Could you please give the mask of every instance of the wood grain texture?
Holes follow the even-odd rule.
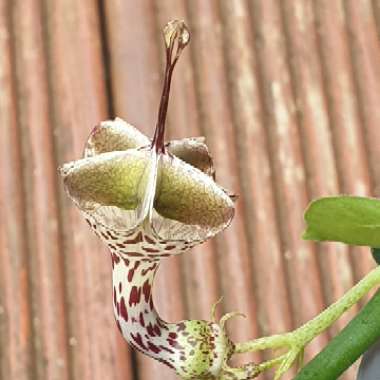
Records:
[[[168,139],[204,135],[214,159],[218,183],[239,195],[234,223],[218,237],[183,256],[163,261],[157,277],[154,295],[160,312],[169,322],[186,318],[209,319],[212,304],[223,294],[218,314],[237,310],[247,315],[247,319],[229,322],[230,334],[238,341],[289,330],[308,320],[343,293],[374,266],[369,251],[336,244],[311,244],[300,239],[304,223],[301,215],[312,198],[333,194],[380,195],[380,6],[377,0],[251,0],[157,1],[147,0],[0,0],[0,380],[129,380],[176,380],[176,375],[166,367],[129,349],[117,330],[112,313],[111,292],[111,267],[108,254],[65,195],[56,167],[81,156],[84,142],[96,123],[118,115],[151,137],[157,116],[164,62],[161,28],[171,18],[185,19],[193,37],[174,74],[168,117]],[[353,316],[355,308],[310,346],[305,357],[310,358]],[[237,362],[266,358],[266,353],[237,358]],[[341,379],[355,380],[355,368],[347,372]]]

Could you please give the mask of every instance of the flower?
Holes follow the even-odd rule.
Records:
[[[212,159],[203,138],[186,138],[165,143],[164,135],[171,80],[174,67],[182,51],[189,41],[189,32],[182,21],[172,21],[164,28],[167,62],[163,89],[154,136],[151,140],[136,129],[119,118],[103,122],[92,130],[84,149],[84,158],[62,165],[61,172],[67,193],[82,212],[92,228],[110,248],[113,268],[113,294],[114,312],[118,327],[127,341],[146,354],[172,367],[184,379],[200,378],[205,379],[215,378],[221,373],[230,378],[229,368],[226,364],[233,351],[233,346],[224,329],[224,322],[233,315],[227,315],[220,323],[203,321],[184,321],[177,323],[168,323],[162,320],[155,310],[152,298],[152,286],[159,258],[183,252],[213,236],[228,226],[234,214],[234,197],[215,182]]]
[[[64,165],[61,170],[66,190],[73,201],[91,220],[115,231],[130,231],[143,224],[157,241],[185,241],[193,243],[203,242],[228,226],[234,214],[233,196],[215,183],[212,159],[203,138],[188,138],[165,143],[164,138],[166,117],[173,69],[182,51],[190,40],[189,33],[183,21],[176,20],[168,23],[164,30],[167,61],[164,82],[157,123],[153,139],[149,139],[135,128],[118,118],[112,121],[106,121],[95,127],[91,133],[85,147],[84,158]]]

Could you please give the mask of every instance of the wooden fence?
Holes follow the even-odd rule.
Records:
[[[342,193],[380,196],[380,2],[376,0],[160,0],[0,0],[0,380],[171,380],[177,377],[167,367],[130,350],[122,339],[113,320],[111,297],[111,266],[107,251],[92,233],[65,194],[56,168],[63,163],[80,157],[87,134],[98,122],[118,115],[151,136],[156,120],[164,60],[161,27],[171,18],[185,19],[193,36],[176,69],[169,109],[169,135],[176,138],[204,135],[213,154],[219,183],[239,194],[235,220],[226,232],[182,257],[167,260],[160,269],[155,288],[160,312],[170,321],[188,318],[209,319],[211,305],[224,294],[221,312],[237,310],[246,314],[248,319],[231,322],[231,334],[237,341],[292,329],[313,316],[338,297],[374,265],[368,251],[335,244],[315,245],[301,240],[304,208],[313,197]],[[352,316],[354,311],[308,348],[308,359]],[[354,380],[355,372],[351,369],[343,379]]]

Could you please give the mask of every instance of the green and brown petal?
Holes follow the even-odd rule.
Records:
[[[120,118],[116,118],[113,120],[102,121],[98,126],[94,127],[85,146],[84,153],[84,157],[91,157],[103,153],[115,151],[120,151],[147,146],[151,145],[151,140],[137,129]],[[166,145],[166,148],[168,152],[209,175],[214,176],[213,161],[207,146],[204,141],[204,137],[195,137],[169,141]]]
[[[176,141],[172,146],[183,157],[192,163],[196,158],[196,152],[203,152],[204,161],[198,159],[198,164],[203,167],[205,173],[188,163],[169,153],[170,143],[168,145],[168,152],[157,156],[153,154],[153,150],[145,143],[150,141],[131,126],[118,119],[113,122],[104,122],[91,134],[85,150],[87,157],[64,165],[61,170],[66,188],[70,196],[80,208],[88,213],[94,208],[102,206],[113,206],[123,210],[135,210],[144,202],[148,202],[147,198],[152,198],[153,207],[160,216],[188,225],[192,225],[207,229],[213,229],[224,228],[232,218],[234,210],[233,202],[223,189],[208,175],[212,170],[212,162],[205,144],[197,139],[189,139]],[[146,147],[134,148],[138,143],[143,143]],[[117,151],[109,151],[114,147]],[[154,185],[149,184],[153,179]]]

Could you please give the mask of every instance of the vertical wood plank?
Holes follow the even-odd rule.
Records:
[[[256,44],[256,53],[258,58],[259,74],[261,79],[262,97],[265,111],[264,115],[269,144],[269,152],[274,175],[274,183],[276,190],[276,205],[283,253],[287,265],[288,281],[291,297],[292,312],[295,324],[299,325],[317,314],[325,305],[322,294],[320,273],[314,245],[300,239],[304,226],[302,216],[308,200],[304,163],[298,129],[298,122],[295,111],[295,101],[285,41],[285,33],[279,1],[251,1]],[[322,335],[315,340],[308,349],[306,354],[316,353],[326,342],[326,336]]]
[[[20,139],[20,133],[17,123],[17,113],[15,79],[13,35],[11,18],[12,10],[10,2],[2,0],[0,4],[0,65],[0,169],[0,258],[0,348],[1,355],[0,362],[0,379],[16,378],[22,380],[36,380],[34,351],[33,340],[32,311],[30,295],[30,280],[27,233],[25,214],[24,183],[22,173],[22,157]]]

